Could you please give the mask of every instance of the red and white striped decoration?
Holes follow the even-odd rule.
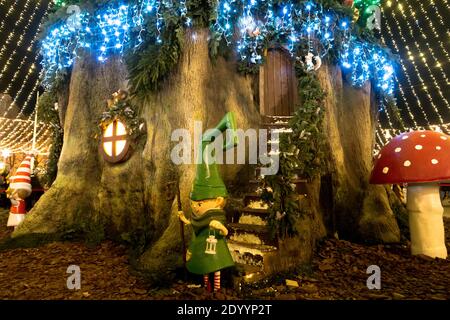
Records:
[[[11,201],[12,205],[11,206],[9,218],[7,222],[7,226],[17,227],[25,218],[26,210],[25,200],[18,197],[17,191],[25,191],[27,196],[21,195],[23,197],[29,196],[32,192],[31,179],[31,170],[32,160],[34,159],[32,155],[27,155],[20,165],[17,169],[15,175],[10,178],[10,189],[12,190]]]
[[[203,277],[204,283],[204,287],[208,289],[210,289],[209,279],[209,275],[207,274],[206,273]]]
[[[220,271],[216,271],[214,274],[214,291],[216,292],[220,291],[220,277],[221,279],[220,274],[221,274]]]
[[[26,190],[30,195],[32,190],[31,181],[31,164],[33,157],[34,156],[28,155],[27,155],[20,165],[16,171],[16,174],[10,178],[10,188],[13,190]]]
[[[26,212],[26,205],[25,200],[21,199],[16,199],[12,198],[11,201],[11,205],[9,217],[7,222],[7,226],[10,227],[14,227],[14,228],[20,224],[25,218]]]

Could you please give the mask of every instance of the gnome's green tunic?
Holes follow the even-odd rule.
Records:
[[[209,223],[213,220],[217,220],[223,224],[226,222],[225,211],[218,209],[213,209],[208,211],[202,216],[197,218],[193,217],[191,222],[194,229],[195,234],[190,244],[189,249],[192,255],[190,259],[187,262],[187,269],[194,274],[207,274],[229,267],[234,266],[234,262],[227,246],[225,238],[220,233],[220,232],[209,227]],[[217,241],[216,250],[216,254],[209,254],[205,253],[206,245],[206,240],[210,235],[215,235]]]
[[[234,266],[234,262],[229,251],[225,238],[219,231],[209,227],[211,221],[216,220],[225,225],[226,221],[226,215],[224,210],[220,209],[210,209],[201,216],[197,216],[193,213],[191,222],[194,230],[194,236],[190,244],[189,249],[191,256],[186,265],[187,269],[192,273],[205,275],[229,267]],[[219,174],[215,161],[205,162],[203,156],[208,147],[214,139],[214,134],[204,134],[201,143],[201,152],[202,160],[197,166],[196,176],[190,198],[195,201],[210,199],[214,199],[218,197],[226,198],[228,194],[225,186]],[[236,125],[234,115],[228,112],[216,128],[220,133],[228,129],[236,130]],[[206,240],[210,235],[214,235],[217,240],[216,249],[216,254],[211,254],[205,253],[207,243]],[[222,149],[226,149],[235,146],[237,142],[237,138],[234,134],[232,138]]]

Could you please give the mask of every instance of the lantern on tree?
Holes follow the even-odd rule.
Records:
[[[106,161],[112,163],[118,163],[126,160],[129,152],[129,146],[130,144],[126,126],[123,122],[118,119],[114,119],[114,120],[105,126],[102,134],[100,146],[100,152],[103,156]]]

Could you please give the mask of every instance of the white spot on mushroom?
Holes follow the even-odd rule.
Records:
[[[436,146],[436,150],[441,150],[441,146]]]
[[[381,153],[379,153],[377,158],[380,159],[381,157]]]
[[[441,136],[439,137],[443,140],[447,140],[447,137],[445,136]]]
[[[433,164],[437,164],[439,161],[436,159],[432,159],[431,162]]]
[[[394,151],[397,153],[401,151],[402,149],[399,147],[397,147]]]
[[[388,167],[384,167],[382,171],[384,174],[387,174],[389,170],[389,168]]]
[[[427,136],[425,134],[421,134],[421,135],[419,136],[423,138]]]
[[[404,165],[405,167],[409,167],[411,164],[412,163],[408,160],[406,160],[405,162],[404,160]]]
[[[402,140],[405,140],[409,138],[410,137],[406,135],[402,137]]]
[[[423,146],[421,145],[416,145],[415,148],[417,150],[422,150]]]

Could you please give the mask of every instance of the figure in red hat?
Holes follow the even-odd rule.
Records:
[[[16,227],[24,220],[26,212],[25,198],[29,196],[32,190],[31,181],[31,163],[33,159],[33,155],[27,155],[18,168],[15,175],[10,178],[10,185],[7,192],[9,197],[11,201],[11,205],[9,218],[7,224],[8,227]]]

